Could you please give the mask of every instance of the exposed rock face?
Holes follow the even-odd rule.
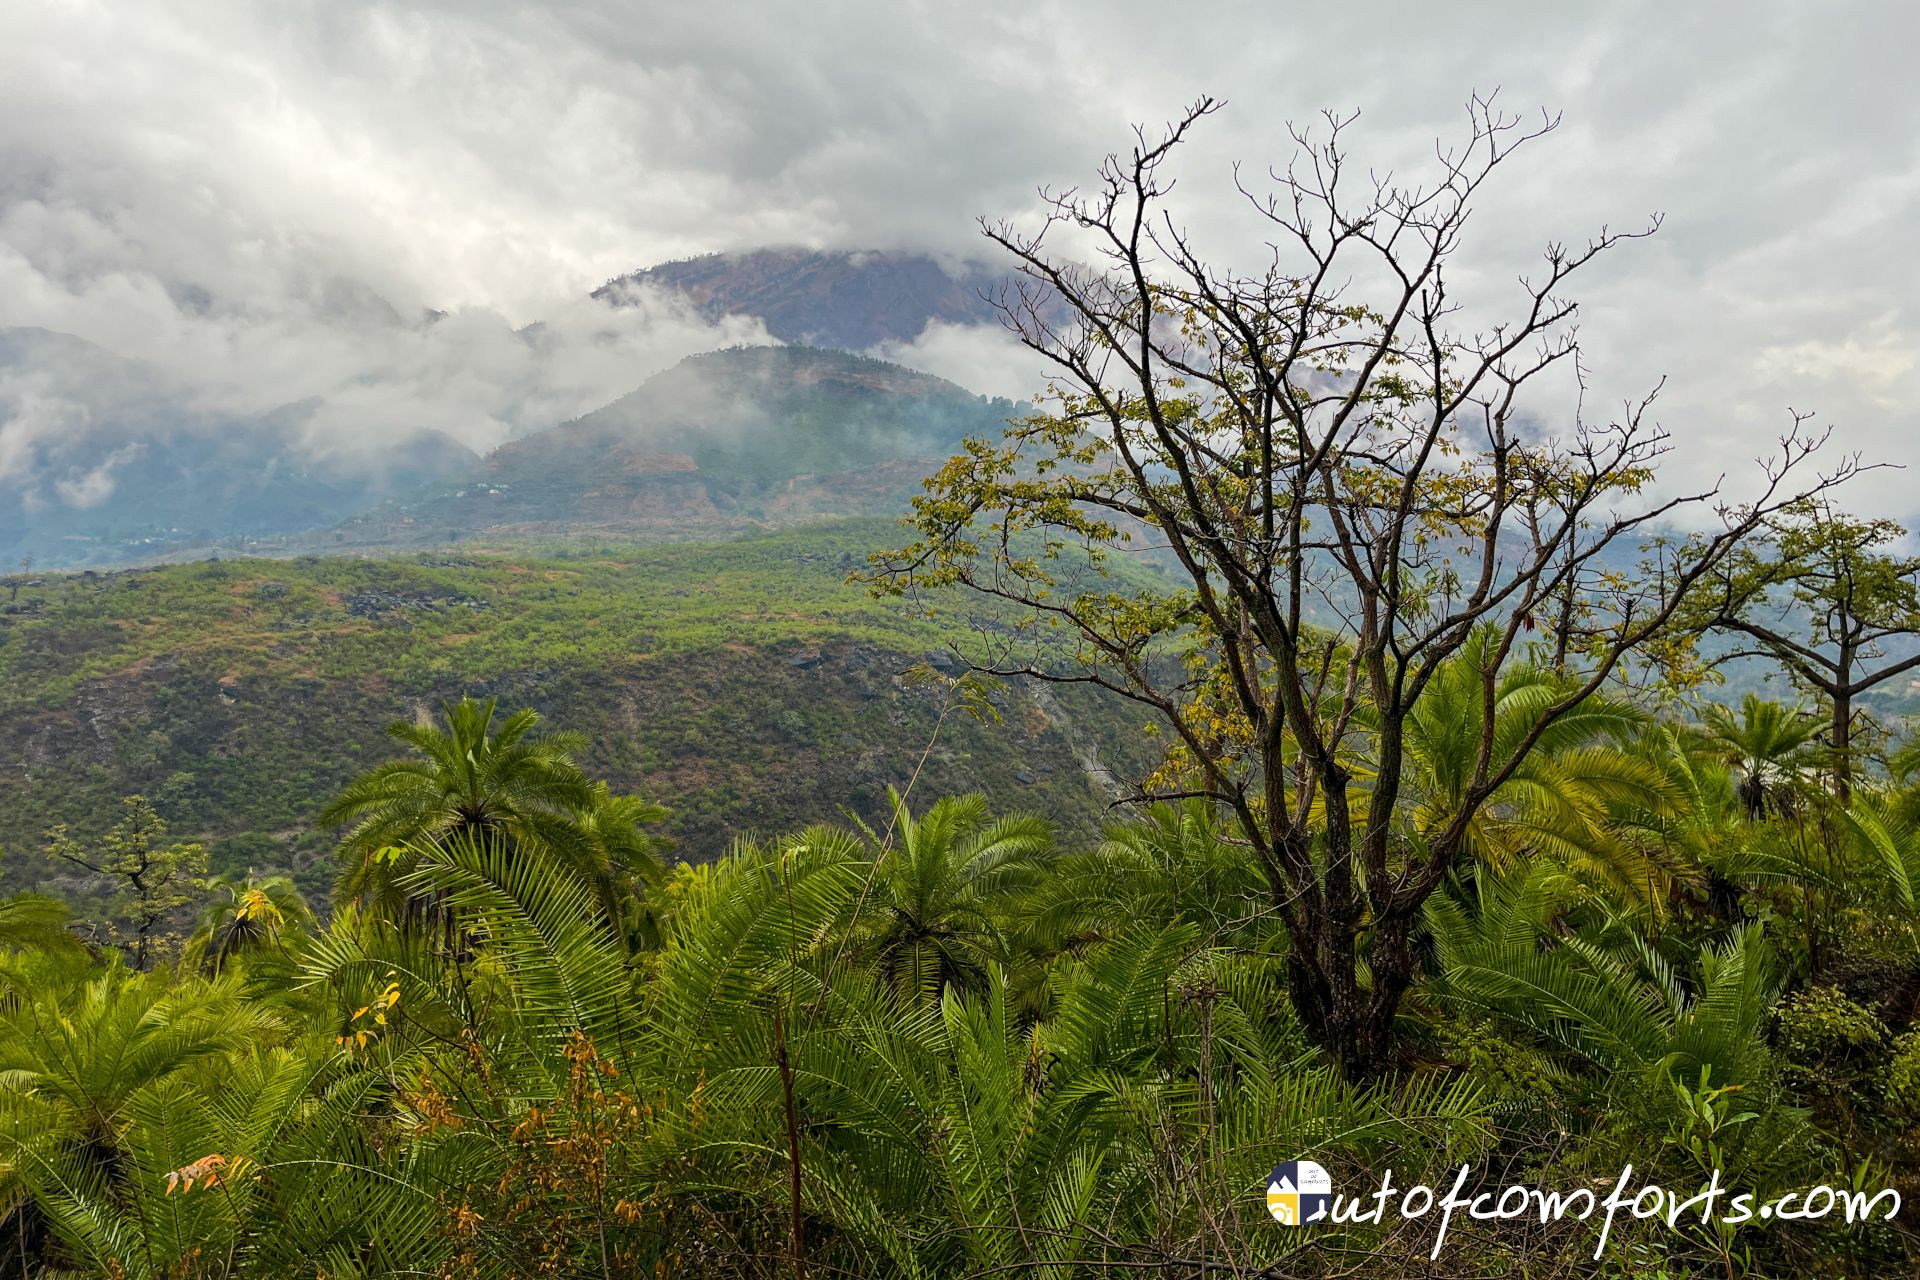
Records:
[[[461,595],[436,596],[371,588],[344,596],[341,604],[348,616],[374,619],[411,612],[456,609],[485,610],[491,607],[490,602],[483,598]]]

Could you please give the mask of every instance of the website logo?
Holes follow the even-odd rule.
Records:
[[[1293,1227],[1325,1220],[1331,1207],[1333,1192],[1330,1175],[1321,1165],[1310,1161],[1287,1161],[1276,1166],[1269,1178],[1266,1199],[1268,1209],[1276,1221]]]
[[[1636,1185],[1633,1165],[1626,1165],[1609,1192],[1603,1180],[1562,1191],[1516,1184],[1497,1189],[1468,1189],[1474,1166],[1460,1164],[1450,1187],[1417,1183],[1403,1189],[1395,1183],[1393,1168],[1385,1169],[1377,1190],[1358,1196],[1334,1195],[1329,1172],[1313,1161],[1280,1163],[1271,1173],[1266,1190],[1267,1209],[1278,1223],[1291,1226],[1321,1223],[1338,1226],[1383,1224],[1391,1211],[1407,1221],[1438,1217],[1430,1258],[1438,1259],[1457,1212],[1476,1220],[1533,1219],[1543,1226],[1568,1221],[1597,1224],[1594,1260],[1602,1258],[1618,1215],[1663,1221],[1668,1230],[1682,1230],[1682,1219],[1724,1232],[1740,1225],[1774,1222],[1838,1221],[1846,1225],[1895,1221],[1903,1206],[1900,1191],[1890,1187],[1875,1190],[1825,1185],[1773,1194],[1771,1198],[1725,1186],[1717,1167],[1693,1195],[1656,1184]]]

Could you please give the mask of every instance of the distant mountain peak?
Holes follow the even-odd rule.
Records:
[[[888,342],[912,342],[932,320],[956,324],[995,323],[998,315],[982,295],[1003,278],[984,268],[945,265],[929,255],[894,251],[818,251],[790,248],[769,248],[745,252],[719,253],[661,264],[618,277],[592,296],[618,306],[632,293],[650,287],[681,294],[710,323],[729,315],[759,318],[772,336],[784,342],[862,352]]]
[[[738,346],[693,355],[648,379],[649,384],[663,385],[685,377],[719,378],[744,390],[758,382],[772,382],[788,388],[835,385],[910,397],[947,396],[977,399],[974,393],[938,376],[851,351],[803,345],[769,346]]]

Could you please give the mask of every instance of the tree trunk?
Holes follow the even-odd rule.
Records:
[[[1287,772],[1276,736],[1263,761],[1268,828],[1261,834],[1275,854],[1269,861],[1275,907],[1289,930],[1287,974],[1290,1001],[1310,1041],[1331,1059],[1344,1078],[1357,1084],[1377,1077],[1389,1067],[1394,1017],[1414,975],[1410,941],[1411,919],[1377,919],[1371,924],[1372,943],[1367,955],[1370,986],[1360,982],[1360,939],[1365,934],[1366,894],[1356,863],[1363,860],[1347,803],[1348,776],[1329,761],[1317,768],[1325,818],[1324,844],[1317,867],[1309,842],[1273,819],[1286,806]],[[1398,734],[1389,733],[1371,798],[1385,791],[1397,794],[1399,778]]]
[[[1833,751],[1832,784],[1834,797],[1842,804],[1849,803],[1851,788],[1851,722],[1853,710],[1853,690],[1845,683],[1839,683],[1833,702],[1833,717],[1830,737]]]
[[[1372,982],[1367,1021],[1364,1030],[1363,1076],[1377,1076],[1389,1069],[1395,1019],[1401,1002],[1415,978],[1415,958],[1411,943],[1412,919],[1390,916],[1377,921],[1367,959]]]
[[[808,1267],[804,1233],[803,1188],[800,1145],[793,1089],[792,1074],[781,1011],[776,1007],[774,1014],[775,1058],[781,1084],[788,1151],[789,1175],[789,1191],[791,1204],[790,1233],[791,1256],[796,1280],[808,1280]]]
[[[1294,925],[1287,960],[1289,999],[1310,1041],[1330,1058],[1346,1080],[1359,1084],[1378,1077],[1390,1068],[1393,1028],[1398,1008],[1415,975],[1409,922],[1390,922],[1377,927],[1366,961],[1372,983],[1363,987],[1358,980],[1358,930],[1343,929],[1324,915]]]

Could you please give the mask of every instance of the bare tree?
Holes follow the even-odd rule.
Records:
[[[988,224],[986,234],[1015,258],[1021,281],[997,299],[1007,325],[1055,371],[1050,409],[951,459],[916,501],[916,543],[875,558],[874,582],[895,593],[961,587],[990,599],[998,648],[978,665],[997,674],[1093,684],[1149,707],[1174,736],[1168,766],[1141,788],[1141,798],[1201,794],[1229,807],[1290,933],[1289,994],[1310,1035],[1355,1079],[1388,1068],[1393,1019],[1415,974],[1414,936],[1424,904],[1461,855],[1468,826],[1554,723],[1605,686],[1631,656],[1661,642],[1686,595],[1772,513],[1847,476],[1858,461],[1801,479],[1820,441],[1795,416],[1745,504],[1719,500],[1718,489],[1651,497],[1652,470],[1670,443],[1642,399],[1605,424],[1576,421],[1556,436],[1524,429],[1521,394],[1550,368],[1579,369],[1567,278],[1636,233],[1603,232],[1580,249],[1553,243],[1510,319],[1462,334],[1448,275],[1479,189],[1519,148],[1555,127],[1546,116],[1530,127],[1476,97],[1465,146],[1437,150],[1434,180],[1417,188],[1354,172],[1342,142],[1352,117],[1292,134],[1299,151],[1264,195],[1234,180],[1272,240],[1265,268],[1252,275],[1208,264],[1166,209],[1168,158],[1216,103],[1201,99],[1162,135],[1105,162],[1095,190],[1042,193],[1050,211],[1037,231]],[[1466,781],[1441,812],[1414,821],[1406,751],[1408,720],[1446,663],[1473,663],[1480,704],[1463,742]],[[1516,735],[1494,731],[1503,671],[1528,658],[1543,619],[1560,633],[1559,683]],[[1125,561],[1145,545],[1178,567],[1171,584]],[[1681,539],[1652,538],[1686,516],[1710,529]]]

